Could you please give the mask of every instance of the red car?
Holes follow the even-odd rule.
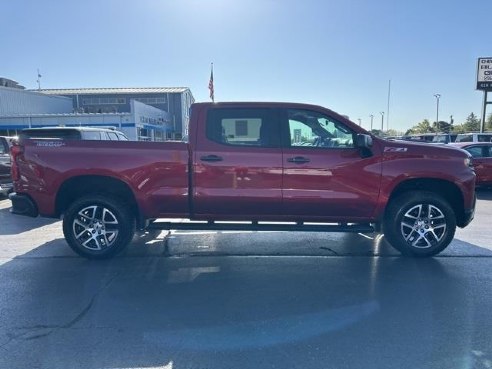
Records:
[[[473,164],[476,174],[476,187],[487,187],[492,186],[492,143],[488,142],[477,142],[469,143],[471,142],[463,143],[455,143],[451,145],[461,148],[465,150],[471,154],[473,158]]]

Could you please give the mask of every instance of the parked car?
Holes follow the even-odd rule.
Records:
[[[413,141],[418,142],[429,143],[433,141],[435,134],[433,133],[426,133],[422,134],[417,134],[404,136],[403,135],[401,139],[407,141]]]
[[[466,133],[462,134],[458,134],[456,138],[455,142],[492,142],[492,133]]]
[[[461,148],[465,150],[471,154],[473,159],[473,166],[475,170],[477,179],[476,180],[476,187],[488,187],[492,186],[492,142],[488,143],[484,142],[482,143],[456,143],[451,145]]]
[[[92,127],[41,127],[39,128],[30,128],[22,130],[20,134],[20,139],[34,138],[53,139],[76,140],[101,140],[122,141],[126,141],[129,139],[121,132],[113,129]]]
[[[11,162],[9,150],[11,143],[11,141],[15,138],[11,137],[0,136],[0,196],[5,196],[12,191],[13,186],[11,174]]]
[[[456,138],[457,138],[458,134],[452,133],[439,133],[434,135],[431,142],[434,143],[439,143],[448,144],[454,142],[455,142]]]
[[[421,257],[434,255],[445,249],[454,237],[456,227],[466,227],[474,217],[475,199],[475,174],[470,165],[470,153],[447,146],[385,140],[372,135],[356,124],[331,110],[313,105],[290,103],[250,103],[201,103],[192,105],[189,127],[190,142],[156,142],[49,140],[30,139],[23,136],[11,150],[15,193],[10,195],[13,213],[32,216],[63,217],[63,231],[67,242],[76,253],[89,258],[105,258],[115,255],[129,244],[136,229],[196,229],[223,230],[353,232],[362,233],[383,232],[388,242],[403,254]],[[159,218],[188,218],[190,222],[155,221]]]

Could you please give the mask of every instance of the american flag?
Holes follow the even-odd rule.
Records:
[[[212,63],[211,72],[211,73],[208,87],[210,92],[210,97],[213,103],[214,101],[214,92],[213,75],[213,65]]]

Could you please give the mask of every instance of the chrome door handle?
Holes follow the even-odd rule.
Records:
[[[291,158],[287,159],[288,162],[297,164],[301,164],[310,162],[310,159],[303,157],[299,156],[298,156]]]
[[[215,155],[208,155],[206,156],[202,156],[200,159],[201,161],[214,162],[222,161],[223,159],[222,157]]]

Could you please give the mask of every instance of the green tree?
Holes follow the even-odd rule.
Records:
[[[387,136],[399,136],[399,132],[397,130],[393,129],[390,129],[385,132],[386,137]]]
[[[448,133],[453,130],[453,125],[454,124],[443,121],[439,121],[439,123],[437,126],[436,122],[433,122],[432,129],[436,132],[441,132]]]
[[[452,132],[453,131],[455,133],[459,134],[461,133],[465,133],[466,131],[462,123],[461,125],[457,125],[453,126]]]
[[[463,125],[462,125],[465,131],[470,132],[475,131],[479,131],[480,129],[480,119],[478,119],[476,115],[472,112],[467,118]]]
[[[430,133],[434,132],[434,130],[430,123],[428,119],[424,119],[424,120],[411,128],[407,133],[412,134]]]
[[[490,114],[487,119],[486,122],[485,129],[490,130],[492,130],[492,114]]]

